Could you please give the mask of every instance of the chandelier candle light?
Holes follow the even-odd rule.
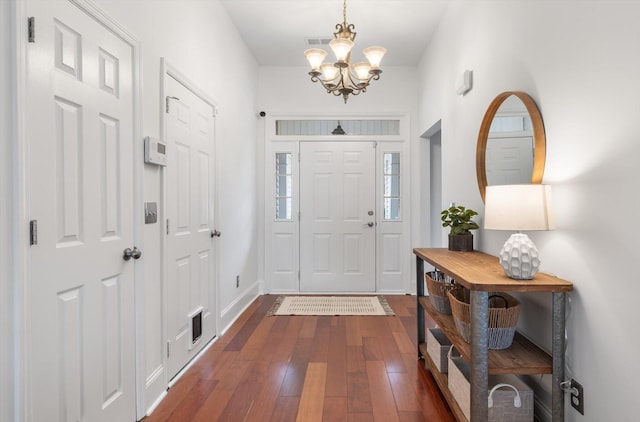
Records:
[[[366,90],[372,80],[378,80],[382,71],[379,66],[382,59],[386,52],[385,47],[373,46],[362,50],[368,62],[359,62],[351,65],[350,60],[351,51],[353,47],[356,34],[354,24],[347,24],[346,11],[346,0],[344,0],[343,9],[343,23],[336,25],[337,32],[333,32],[334,38],[328,43],[336,56],[336,63],[322,63],[328,54],[325,50],[314,48],[306,50],[304,54],[311,67],[309,74],[312,82],[320,82],[327,92],[337,96],[341,95],[346,103],[350,94],[357,95]]]
[[[547,185],[535,184],[528,185],[504,185],[486,186],[485,215],[484,229],[517,230],[505,243],[499,255],[499,261],[506,275],[513,279],[525,280],[532,279],[539,269],[540,261],[537,249],[529,237],[519,231],[538,230],[551,230],[555,228],[555,223],[551,207],[551,187]]]

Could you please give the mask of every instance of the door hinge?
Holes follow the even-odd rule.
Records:
[[[180,100],[178,97],[172,96],[166,96],[165,101],[165,110],[167,114],[169,113],[170,109],[170,101],[171,99]]]
[[[29,17],[28,20],[28,42],[30,43],[34,43],[35,41],[35,17]]]
[[[166,233],[168,236],[170,231],[169,226],[169,219],[166,219]]]
[[[301,213],[299,210],[298,215],[298,220],[301,221]]]
[[[219,112],[218,108],[214,106],[213,108],[213,112],[212,116],[215,117],[217,116]]]
[[[38,241],[37,224],[37,220],[31,220],[29,224],[30,232],[30,237],[29,235],[30,241],[30,246],[37,245]]]
[[[376,149],[378,144],[377,140],[376,142],[375,140],[373,143],[373,148]]]
[[[167,342],[167,358],[171,357],[170,356],[170,342]]]
[[[301,154],[302,153],[298,152],[298,162],[301,162]]]
[[[300,271],[298,271],[298,281],[300,281]]]

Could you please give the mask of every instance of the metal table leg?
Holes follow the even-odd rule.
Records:
[[[553,302],[553,317],[552,340],[553,377],[552,386],[552,418],[553,422],[560,422],[564,420],[564,393],[561,388],[561,384],[564,380],[565,360],[565,346],[566,342],[565,335],[565,329],[566,323],[565,319],[566,303],[566,293],[560,292],[552,292]]]
[[[425,329],[424,310],[422,306],[419,302],[420,297],[424,296],[424,261],[420,257],[416,257],[416,288],[417,320],[417,331],[418,353],[418,359],[423,357],[419,347],[420,344],[425,342]]]
[[[476,422],[487,421],[488,417],[488,292],[480,291],[471,291],[470,301],[471,321],[471,337],[470,341],[471,349],[470,388],[471,404],[470,411],[470,420]]]

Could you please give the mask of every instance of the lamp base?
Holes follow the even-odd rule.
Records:
[[[537,249],[531,240],[526,234],[520,233],[515,233],[506,241],[500,253],[499,258],[500,264],[508,277],[519,280],[527,280],[532,279],[534,275],[539,271],[540,262]]]

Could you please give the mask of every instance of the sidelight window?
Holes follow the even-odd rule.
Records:
[[[397,152],[383,153],[383,219],[389,221],[400,220],[400,153]]]
[[[292,154],[288,152],[286,153],[276,153],[275,156],[276,161],[275,200],[276,207],[275,214],[276,220],[292,220]]]

